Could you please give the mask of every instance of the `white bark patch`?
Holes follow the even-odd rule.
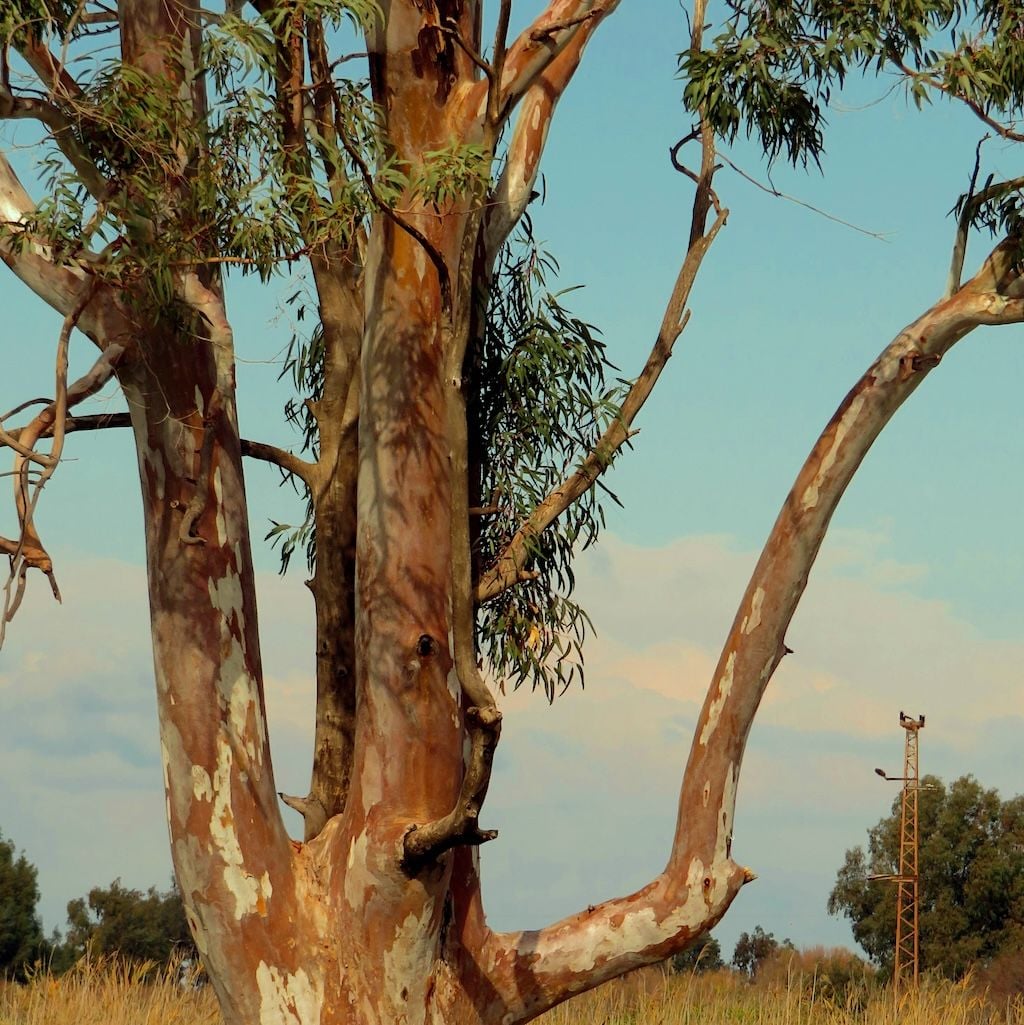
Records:
[[[565,944],[564,938],[554,935],[538,946],[539,963],[549,967],[552,972],[588,973],[599,963],[635,956],[635,964],[641,964],[640,954],[677,936],[682,930],[698,930],[708,916],[709,910],[703,891],[705,869],[702,861],[695,857],[691,861],[687,877],[688,890],[686,900],[659,921],[654,909],[648,906],[626,913],[619,924],[615,925],[603,918],[596,918],[584,928],[583,933],[572,937],[571,946]]]
[[[345,889],[346,901],[353,910],[358,910],[363,906],[366,888],[371,883],[366,868],[366,863],[368,847],[368,834],[364,831],[351,843],[346,866]]]
[[[435,902],[427,900],[420,914],[410,913],[398,928],[392,945],[383,955],[385,996],[401,1017],[398,1019],[411,1025],[420,1025],[426,1018],[426,992],[436,954],[435,940],[430,927]]]
[[[226,621],[230,620],[232,614],[236,614],[240,631],[244,628],[243,594],[241,579],[235,571],[229,570],[224,576],[218,579],[210,578],[208,582],[208,590],[212,606],[221,613]]]
[[[203,416],[205,412],[205,405],[201,391],[197,384],[195,387],[195,398],[196,410],[199,415]]]
[[[193,794],[198,800],[213,801],[213,789],[212,782],[208,773],[204,767],[200,765],[193,765],[191,771],[193,783]]]
[[[745,616],[741,628],[741,632],[747,635],[751,634],[761,623],[761,612],[765,595],[763,588],[758,587],[755,592],[751,604],[749,614]]]
[[[259,1025],[319,1025],[323,1002],[323,979],[311,977],[301,968],[292,975],[261,960],[256,972],[256,979],[260,995],[260,1012]]]
[[[360,788],[364,807],[371,807],[379,803],[382,797],[382,775],[379,752],[372,746],[366,749],[360,776]]]
[[[214,799],[210,823],[210,837],[222,860],[224,884],[235,899],[235,919],[240,920],[246,914],[253,914],[260,908],[261,900],[265,902],[271,896],[272,890],[268,874],[259,880],[245,869],[243,855],[235,828],[231,792],[232,763],[233,759],[231,746],[223,736],[218,739],[218,764],[212,783]]]
[[[137,432],[136,437],[139,461],[142,468],[142,476],[144,480],[153,480],[156,499],[160,502],[165,501],[166,489],[166,478],[163,454],[155,451],[147,445],[144,435]]]
[[[237,675],[231,690],[229,705],[231,723],[235,733],[242,744],[251,764],[255,765],[260,762],[262,753],[248,729],[249,714],[253,714],[257,723],[261,722],[254,689],[247,673],[243,672]]]
[[[819,491],[826,477],[836,462],[840,448],[851,427],[858,417],[865,401],[864,395],[860,394],[853,400],[836,427],[831,447],[822,459],[814,478],[805,491],[802,500],[802,506],[805,511],[812,509],[816,506],[819,498]]]
[[[735,659],[735,652],[731,652],[727,661],[725,671],[719,683],[718,695],[712,702],[709,712],[708,719],[700,734],[700,745],[705,746],[717,727],[723,709],[732,687]]]
[[[228,536],[227,527],[224,513],[222,476],[219,464],[214,470],[213,483],[216,505],[216,518],[217,542],[218,546],[225,544]]]
[[[730,762],[724,785],[722,803],[720,808],[715,850],[715,865],[721,864],[728,859],[732,828],[738,780],[738,771],[735,763]]]
[[[168,824],[173,830],[172,813],[178,824],[183,824],[187,819],[191,803],[191,793],[187,776],[183,781],[179,774],[185,771],[192,761],[185,749],[180,732],[171,719],[166,719],[160,723],[160,743],[163,768]]]
[[[160,746],[165,794],[166,817],[169,828],[172,820],[170,796],[169,767],[170,763],[170,756],[166,745],[161,738]]]

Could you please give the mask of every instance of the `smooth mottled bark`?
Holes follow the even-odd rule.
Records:
[[[784,636],[837,503],[880,430],[952,345],[978,325],[1024,320],[1013,239],[996,249],[977,276],[901,331],[851,391],[808,456],[765,547],[728,636],[698,721],[681,788],[675,837],[663,872],[641,889],[532,932],[497,934],[485,922],[478,848],[495,835],[482,820],[501,709],[476,666],[474,608],[523,580],[532,542],[592,486],[627,440],[685,325],[690,294],[702,261],[728,216],[712,186],[716,163],[712,133],[700,123],[689,138],[701,151],[695,189],[678,275],[649,355],[617,416],[577,468],[532,511],[490,565],[479,565],[471,507],[482,501],[473,361],[498,253],[530,202],[552,118],[593,34],[617,6],[616,0],[553,0],[516,39],[506,38],[511,4],[497,4],[497,38],[483,45],[481,0],[389,0],[367,34],[370,80],[390,152],[412,181],[434,153],[454,143],[479,147],[491,176],[452,200],[428,202],[411,185],[397,202],[385,203],[339,115],[324,27],[287,0],[255,0],[274,39],[275,104],[288,172],[299,180],[321,148],[325,193],[343,197],[349,174],[361,175],[372,213],[347,234],[324,231],[324,212],[307,195],[296,217],[306,240],[324,344],[323,394],[309,404],[318,442],[307,459],[240,437],[236,414],[234,337],[214,258],[174,269],[174,312],[146,307],[137,284],[100,280],[87,260],[59,262],[28,228],[34,208],[9,164],[0,156],[0,213],[26,237],[0,239],[4,263],[101,350],[94,370],[3,441],[25,462],[95,383],[116,373],[127,400],[138,453],[161,741],[173,859],[191,927],[229,1025],[520,1025],[572,995],[679,951],[716,924],[753,873],[732,856],[733,817],[745,743],[761,697],[786,650]],[[304,815],[303,843],[286,833],[270,761],[243,455],[273,461],[309,488],[315,526],[316,708],[310,791],[285,800]],[[202,15],[191,0],[120,0],[118,29],[123,61],[173,86],[199,119],[206,108],[205,85],[195,69]],[[77,87],[55,56],[34,44],[24,56],[58,100],[73,101]],[[183,211],[196,156],[182,149],[164,195],[168,211]],[[151,224],[138,218],[123,245],[152,246]],[[22,500],[22,538],[2,540],[15,551],[36,538]],[[83,181],[99,196],[113,186],[83,163]],[[706,10],[696,3],[690,42],[698,48]],[[344,150],[350,163],[335,167],[328,155]]]

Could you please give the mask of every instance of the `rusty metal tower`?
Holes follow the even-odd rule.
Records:
[[[898,1002],[902,990],[917,987],[919,975],[919,817],[918,806],[920,789],[919,758],[919,733],[926,723],[923,715],[915,719],[901,711],[899,716],[900,724],[905,731],[904,766],[902,777],[888,776],[881,768],[874,771],[883,779],[903,782],[901,808],[899,861],[897,874],[874,876],[868,878],[895,882],[897,886],[896,938],[893,982],[895,998]]]

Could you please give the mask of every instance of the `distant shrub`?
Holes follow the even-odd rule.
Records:
[[[779,949],[760,965],[757,983],[774,988],[798,989],[805,995],[851,1011],[859,1011],[866,1007],[870,997],[879,987],[878,970],[846,948],[827,948],[819,946],[801,950]]]

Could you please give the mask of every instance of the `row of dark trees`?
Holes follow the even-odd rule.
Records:
[[[743,932],[737,940],[730,964],[734,968],[752,979],[762,964],[782,951],[795,950],[793,943],[787,938],[780,943],[771,932],[767,932],[758,924],[751,933]],[[700,973],[720,970],[726,967],[719,941],[708,933],[696,943],[671,959],[672,968],[677,972],[695,972]]]
[[[36,867],[22,854],[16,855],[14,842],[0,838],[0,976],[21,979],[36,965],[42,964],[61,974],[85,956],[118,956],[132,960],[165,964],[173,957],[195,958],[195,949],[185,920],[181,898],[174,885],[164,893],[151,886],[146,892],[124,887],[118,879],[106,887],[95,887],[85,896],[70,901],[67,906],[67,925],[63,934],[56,930],[47,938],[37,911],[39,896]]]

